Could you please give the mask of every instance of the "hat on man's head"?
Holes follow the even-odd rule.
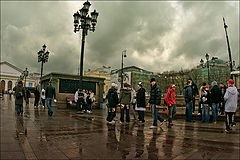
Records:
[[[230,84],[234,84],[234,80],[230,79],[229,80],[227,83]]]
[[[142,82],[139,82],[138,85],[142,86]]]
[[[116,87],[116,84],[115,83],[111,83],[111,87]]]
[[[176,85],[172,84],[171,83],[170,88],[176,88]]]
[[[151,78],[150,82],[156,81],[155,78]]]

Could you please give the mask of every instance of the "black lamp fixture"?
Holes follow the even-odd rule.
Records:
[[[82,28],[82,40],[81,51],[80,68],[80,89],[83,89],[82,78],[83,80],[83,68],[84,50],[85,40],[85,36],[87,36],[88,32],[88,30],[94,32],[97,22],[97,18],[99,14],[95,9],[90,15],[88,14],[91,3],[87,0],[88,1],[84,2],[83,6],[80,10],[73,14],[74,20],[74,31],[75,33],[80,31]],[[91,14],[91,18],[90,16]]]

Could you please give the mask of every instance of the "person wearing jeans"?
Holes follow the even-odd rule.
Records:
[[[173,84],[171,84],[165,97],[165,102],[167,103],[168,111],[168,123],[169,121],[168,127],[171,127],[173,125],[172,120],[176,113],[176,109],[175,94],[175,90],[176,86]]]
[[[152,113],[153,119],[153,126],[151,126],[151,129],[154,128],[158,127],[157,126],[157,120],[159,120],[161,124],[160,124],[161,126],[163,121],[164,123],[164,118],[161,117],[158,113],[158,109],[155,107],[158,105],[154,104],[150,104],[150,108]]]
[[[210,116],[209,117],[210,105],[210,99],[209,86],[204,86],[202,89],[201,97],[202,105],[202,122],[209,122]]]
[[[46,89],[46,101],[48,109],[48,115],[51,116],[52,116],[53,112],[51,106],[53,98],[55,103],[56,101],[56,94],[55,89],[52,85],[52,83],[50,79],[49,84]]]
[[[22,81],[19,81],[17,85],[17,87],[16,85],[13,89],[14,92],[15,90],[15,103],[17,107],[17,114],[20,115],[18,114],[23,114],[23,100],[24,92],[23,85]]]
[[[212,103],[212,114],[213,118],[213,122],[215,125],[218,118],[218,112],[219,104],[217,103]]]
[[[188,122],[194,122],[194,120],[192,118],[193,102],[193,93],[191,85],[191,81],[188,81],[187,84],[188,85],[184,87],[184,96],[186,105],[185,120]]]
[[[213,118],[213,122],[215,125],[218,117],[218,109],[221,98],[221,91],[216,81],[213,81],[211,85],[212,85],[212,87],[210,91],[210,100],[212,104],[212,112]]]
[[[229,132],[231,129],[233,120],[232,122],[232,118],[234,114],[235,114],[237,109],[238,95],[239,94],[236,87],[234,85],[234,80],[230,79],[227,83],[228,83],[228,87],[224,96],[224,100],[226,101],[225,106],[226,123],[226,130],[224,131]]]
[[[157,128],[157,120],[161,121],[160,122],[160,125],[162,125],[164,121],[164,120],[158,113],[157,106],[161,105],[161,91],[160,87],[156,84],[156,82],[155,78],[151,78],[151,82],[150,80],[151,86],[150,96],[148,106],[149,108],[149,105],[153,116],[153,124],[150,128],[150,129]]]
[[[209,110],[209,105],[207,104],[202,104],[202,122],[209,122],[210,117],[209,112],[210,108]]]
[[[130,107],[131,97],[131,89],[127,83],[124,83],[124,87],[120,89],[120,95],[119,100],[121,112],[120,122],[121,124],[124,123],[124,113],[126,110],[126,122],[129,123],[130,121],[129,111]]]

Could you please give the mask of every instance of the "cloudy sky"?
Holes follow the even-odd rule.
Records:
[[[222,1],[216,2],[189,2],[157,1],[153,2],[135,1],[90,1],[92,4],[90,11],[96,10],[100,13],[98,19],[97,27],[95,32],[90,32],[86,38],[84,61],[84,70],[91,69],[103,66],[110,66],[114,69],[121,67],[121,55],[123,50],[127,50],[127,58],[124,59],[124,66],[130,66],[134,65],[144,69],[156,72],[161,72],[171,70],[189,69],[199,64],[200,59],[204,57],[206,53],[224,60],[228,61],[228,55],[225,34],[222,17],[225,17],[228,27],[228,31],[232,53],[232,58],[239,64],[239,1],[226,2]],[[8,2],[1,2],[1,61],[7,61],[20,68],[28,67],[31,72],[40,72],[40,64],[37,60],[37,53],[45,43],[50,53],[49,62],[44,64],[44,73],[55,72],[78,73],[80,52],[81,34],[73,32],[73,14],[81,8],[84,1],[61,2],[55,1],[44,1]]]

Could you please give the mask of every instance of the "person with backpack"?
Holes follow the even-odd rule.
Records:
[[[14,92],[15,90],[15,103],[17,107],[17,115],[23,114],[23,100],[24,92],[23,85],[22,81],[19,81],[17,85],[17,87],[16,85],[13,89]]]
[[[176,113],[176,107],[175,96],[175,92],[176,86],[173,84],[171,84],[169,89],[168,90],[168,91],[164,99],[166,102],[168,109],[168,114],[167,112],[168,118],[168,127],[174,126],[173,125],[172,120]]]
[[[199,96],[200,97],[198,103],[198,115],[201,115],[202,113],[202,105],[201,98],[202,88],[203,88],[207,85],[206,82],[203,82],[202,86],[200,87]]]
[[[209,122],[210,116],[209,117],[210,105],[210,97],[209,86],[206,86],[202,88],[201,98],[202,108],[202,122]]]
[[[113,124],[116,122],[114,121],[113,120],[113,119],[116,115],[116,109],[118,102],[118,95],[116,89],[117,91],[117,86],[114,82],[113,84],[112,82],[111,87],[108,92],[106,96],[106,97],[108,101],[107,108],[108,106],[108,114],[107,119],[106,119],[108,124]]]
[[[213,122],[215,125],[218,117],[218,109],[220,101],[221,96],[221,92],[219,86],[218,86],[216,81],[213,81],[211,85],[212,85],[212,87],[210,91],[210,99],[212,106],[212,110]]]
[[[123,124],[124,122],[124,113],[126,110],[126,123],[129,123],[130,121],[130,117],[129,113],[131,98],[131,89],[127,83],[124,83],[124,87],[120,89],[120,93],[119,100],[121,113],[120,120],[120,124]]]

